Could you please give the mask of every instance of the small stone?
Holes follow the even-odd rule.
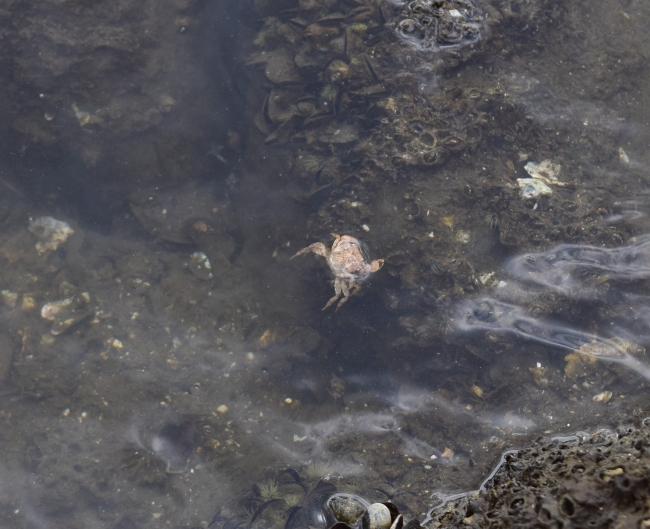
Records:
[[[30,296],[25,295],[23,297],[21,306],[22,310],[26,311],[33,310],[36,306],[36,302],[34,298]]]
[[[221,405],[217,408],[217,412],[223,414],[225,414],[227,411],[228,413],[228,407],[225,405]]]
[[[72,303],[72,298],[67,298],[60,301],[47,303],[42,307],[41,312],[41,318],[49,320],[54,321],[57,315],[63,310],[69,307]]]
[[[188,267],[193,274],[200,279],[207,281],[213,279],[212,267],[211,263],[206,254],[202,252],[195,252],[190,256],[190,260]]]
[[[469,232],[463,231],[461,230],[456,233],[456,239],[463,244],[466,244],[470,242],[471,238],[471,236]]]
[[[6,290],[2,290],[1,293],[2,299],[5,305],[11,308],[15,308],[17,304],[18,297],[17,293]]]
[[[606,482],[607,482],[612,478],[625,473],[625,470],[621,467],[615,467],[617,468],[604,470],[602,474],[602,479]]]
[[[442,458],[446,458],[450,459],[453,458],[454,454],[454,452],[450,449],[447,447],[446,446],[441,456]]]

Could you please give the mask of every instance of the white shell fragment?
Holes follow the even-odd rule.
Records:
[[[606,403],[611,399],[613,395],[611,391],[605,391],[595,396],[591,399],[595,402]]]
[[[42,307],[41,312],[41,317],[48,320],[53,321],[55,320],[58,314],[72,305],[73,299],[71,298],[66,298],[66,299],[54,302],[47,303]]]
[[[54,336],[59,336],[82,321],[90,317],[92,313],[88,306],[89,297],[87,293],[82,293],[81,295],[68,297],[62,300],[51,302],[44,304],[41,310],[41,317],[52,322],[51,334]]]
[[[551,188],[542,181],[534,178],[526,178],[524,179],[518,179],[517,181],[520,188],[522,197],[526,198],[530,198],[535,197],[541,195],[552,194]]]
[[[525,167],[526,172],[533,178],[540,180],[548,184],[565,185],[557,179],[561,169],[561,165],[552,163],[550,160],[543,160],[540,164],[536,164],[533,162],[528,162]]]
[[[628,156],[624,149],[621,147],[618,148],[619,160],[620,162],[626,165],[629,165],[630,161]]]
[[[367,529],[389,529],[391,526],[391,515],[387,506],[380,503],[376,503],[369,506],[367,512]]]
[[[38,217],[30,222],[29,231],[35,235],[39,240],[35,246],[36,250],[40,253],[44,253],[48,251],[53,251],[57,249],[59,245],[64,243],[74,232],[68,223],[54,219],[53,217]]]
[[[530,178],[516,179],[520,188],[522,197],[526,198],[530,198],[542,195],[549,195],[553,193],[550,185],[564,186],[565,184],[558,179],[561,168],[560,164],[554,164],[549,160],[545,160],[540,163],[528,162],[525,167],[526,172],[530,175]]]
[[[190,257],[189,267],[192,273],[197,277],[203,280],[210,280],[213,276],[211,263],[206,254],[202,252],[194,252]]]

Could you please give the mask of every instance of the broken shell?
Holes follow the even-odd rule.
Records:
[[[595,396],[591,399],[595,402],[606,403],[611,399],[613,395],[611,391],[605,391]]]
[[[47,303],[42,307],[41,312],[41,317],[48,320],[53,321],[57,315],[64,309],[68,308],[72,303],[72,298],[68,298],[60,301]]]
[[[364,524],[363,525],[364,529],[390,529],[392,520],[390,511],[387,506],[381,503],[376,503],[371,505],[370,505],[363,519]]]
[[[41,310],[41,317],[54,322],[50,331],[53,336],[59,336],[74,326],[92,315],[92,311],[87,306],[88,296],[80,295],[53,302],[46,303]]]
[[[99,116],[91,114],[88,112],[80,110],[75,103],[72,103],[72,109],[81,127],[84,127],[85,131],[92,132],[94,128],[92,125],[98,126],[103,124],[103,120]]]
[[[451,459],[452,457],[453,459],[454,453],[450,448],[446,447],[445,448],[441,456],[442,458],[446,458]]]
[[[523,179],[517,179],[517,182],[521,190],[522,197],[527,198],[531,198],[536,197],[540,195],[548,195],[552,194],[552,189],[541,180],[536,178],[525,178]]]
[[[533,178],[541,180],[546,183],[551,184],[563,185],[557,178],[561,169],[561,165],[552,163],[550,160],[543,160],[540,164],[536,164],[533,162],[528,162],[524,168],[529,175]]]

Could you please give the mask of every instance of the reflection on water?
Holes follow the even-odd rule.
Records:
[[[538,0],[515,6],[498,0],[445,2],[258,0],[233,4],[217,0],[203,4],[90,6],[82,2],[31,10],[10,4],[12,42],[0,50],[7,93],[0,103],[0,261],[0,525],[4,527],[170,527],[254,528],[355,526],[371,504],[383,504],[384,524],[416,528],[441,498],[479,488],[505,453],[534,439],[638,422],[647,415],[650,243],[647,192],[647,97],[645,91],[648,7],[639,1],[556,3]],[[331,294],[331,272],[321,259],[290,261],[307,244],[326,255],[332,232],[364,240],[386,265],[351,295],[339,312],[319,310]],[[516,182],[543,166],[555,172],[543,194],[522,194]]]
[[[483,298],[462,302],[457,308],[457,325],[460,330],[485,330],[510,332],[554,346],[572,350],[601,360],[619,363],[647,379],[650,375],[650,370],[645,361],[645,349],[627,340],[645,341],[647,334],[644,315],[648,310],[649,299],[629,291],[628,283],[645,279],[650,275],[649,249],[650,237],[644,235],[635,238],[630,245],[612,249],[575,245],[563,245],[542,253],[522,255],[511,260],[506,269],[512,276],[512,281],[497,284],[497,298]],[[526,287],[531,284],[541,287],[541,293],[556,292],[567,300],[594,301],[619,309],[625,307],[623,315],[607,323],[607,336],[599,336],[560,324],[531,317],[524,307],[507,303],[512,298],[521,305],[538,296],[540,291]]]
[[[592,247],[581,245],[563,245],[544,253],[534,254],[527,254],[512,260],[508,266],[508,270],[519,279],[533,282],[572,298],[582,299],[594,292],[593,287],[609,281],[629,281],[645,279],[650,275],[650,237],[646,235],[636,236],[630,245],[612,249]]]

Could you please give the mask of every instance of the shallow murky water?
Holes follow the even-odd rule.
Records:
[[[407,519],[423,520],[445,497],[479,488],[507,450],[525,446],[540,435],[565,436],[635,424],[648,416],[650,275],[648,176],[649,102],[647,91],[650,7],[641,0],[555,2],[551,0],[506,1],[256,0],[235,6],[225,2],[119,2],[104,6],[82,1],[29,8],[12,1],[0,9],[2,75],[0,169],[0,526],[22,528],[329,527],[336,521],[321,507],[339,490],[339,502],[392,502]],[[345,248],[333,234],[355,237]]]

